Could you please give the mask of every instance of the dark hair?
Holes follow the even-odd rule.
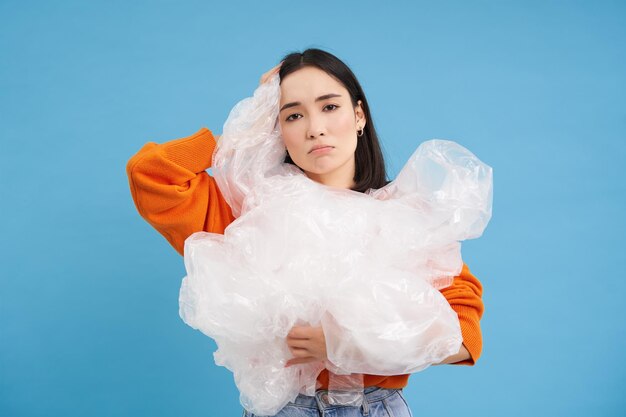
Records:
[[[378,189],[388,183],[383,155],[365,95],[356,77],[347,65],[334,55],[319,49],[308,49],[301,53],[297,52],[291,53],[285,56],[279,71],[279,76],[281,80],[290,74],[304,67],[311,66],[322,70],[342,84],[350,94],[352,105],[356,107],[359,100],[361,100],[366,122],[363,135],[358,140],[355,152],[355,175],[354,179],[355,185],[352,190],[360,192],[364,192],[371,188]],[[287,155],[284,162],[296,165],[291,158]]]

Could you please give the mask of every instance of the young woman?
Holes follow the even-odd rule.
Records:
[[[328,186],[364,192],[371,188],[377,189],[388,183],[382,154],[367,101],[359,83],[350,69],[335,56],[317,49],[309,49],[301,53],[291,53],[282,62],[261,77],[261,83],[266,82],[278,72],[281,92],[279,122],[287,154],[285,162],[296,165],[310,179]],[[193,135],[162,144],[148,143],[128,162],[127,169],[132,195],[139,213],[168,240],[179,253],[183,254],[185,239],[195,232],[202,231],[221,233],[234,219],[231,209],[225,201],[215,181],[205,170],[211,167],[212,156],[218,137],[204,127]],[[464,265],[460,275],[455,278],[452,285],[440,290],[459,318],[463,341],[458,353],[447,358],[442,363],[473,365],[480,355],[482,344],[479,322],[483,311],[481,284]],[[364,375],[365,401],[360,407],[342,406],[342,415],[407,416],[411,414],[402,394],[402,388],[407,385],[409,375],[382,376]],[[326,360],[326,343],[322,327],[295,326],[285,340],[293,356],[286,366]],[[323,408],[328,413],[335,407],[328,402],[329,373],[324,369],[317,378],[319,388],[313,397],[302,395],[283,409],[276,416],[306,415],[317,416]]]

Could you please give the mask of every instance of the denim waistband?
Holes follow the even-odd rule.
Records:
[[[291,403],[307,407],[324,409],[332,407],[341,407],[338,405],[330,404],[328,398],[328,390],[317,390],[315,396],[310,396],[299,394],[293,402]],[[380,401],[392,395],[401,389],[389,389],[377,387],[366,387],[364,391],[366,401],[369,403]]]

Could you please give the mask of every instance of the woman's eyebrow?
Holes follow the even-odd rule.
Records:
[[[330,93],[317,97],[314,102],[322,101],[331,98],[337,97],[341,97],[341,94]],[[302,104],[301,102],[292,102],[286,104],[281,107],[280,112],[288,108],[298,106]]]

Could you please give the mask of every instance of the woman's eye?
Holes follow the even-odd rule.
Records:
[[[303,117],[302,114],[297,113],[289,115],[286,119],[286,121],[293,121],[299,119]],[[324,105],[323,110],[328,111],[332,111],[338,108],[339,106],[333,104],[329,104],[325,106]]]

